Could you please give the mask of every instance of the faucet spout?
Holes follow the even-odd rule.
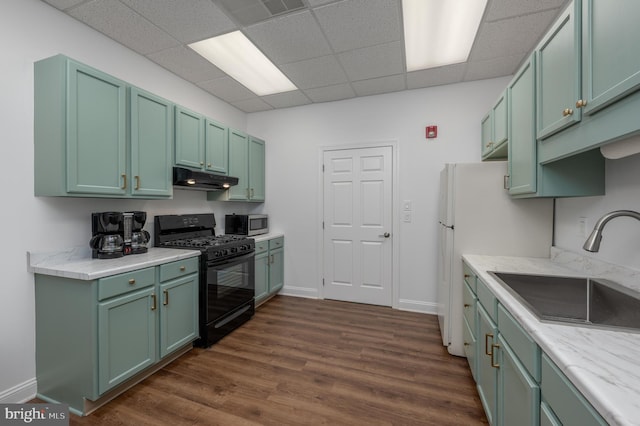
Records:
[[[608,213],[602,216],[595,225],[593,230],[583,245],[583,249],[590,252],[598,252],[602,236],[602,230],[607,223],[614,218],[624,216],[632,217],[640,221],[640,213],[635,211],[627,210],[616,210]]]

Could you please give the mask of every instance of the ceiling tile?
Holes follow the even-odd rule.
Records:
[[[338,58],[350,80],[361,80],[402,73],[404,69],[402,49],[403,49],[402,42],[396,42],[358,49],[345,52],[339,54]]]
[[[256,98],[240,101],[235,102],[231,102],[232,105],[243,111],[248,113],[255,112],[263,111],[273,109],[273,107],[265,102],[261,98],[256,97]]]
[[[229,102],[235,102],[252,98],[257,96],[244,86],[229,76],[225,76],[223,77],[198,83],[196,84],[203,89],[219,98]]]
[[[196,83],[210,80],[226,76],[221,70],[198,54],[189,48],[182,45],[171,48],[147,55],[148,58],[170,71],[187,80]]]
[[[86,0],[43,0],[47,3],[61,10],[63,10],[72,7],[81,3]]]
[[[275,108],[284,108],[303,105],[310,104],[310,100],[300,91],[296,90],[277,94],[270,95],[262,97],[263,100]]]
[[[399,75],[394,75],[359,81],[354,81],[352,85],[355,91],[358,96],[364,96],[401,91],[406,89],[406,79],[404,74],[397,74]]]
[[[462,82],[466,66],[466,63],[452,65],[407,73],[407,85],[408,89],[413,89]]]
[[[264,54],[276,64],[289,63],[331,54],[331,50],[317,23],[309,11],[295,13],[287,15],[248,27],[246,31],[248,36]]]
[[[491,21],[520,16],[532,13],[544,11],[549,9],[560,8],[567,4],[571,0],[539,0],[535,1],[527,0],[493,0],[489,3],[489,7],[485,18],[487,21]]]
[[[495,58],[484,61],[474,61],[469,63],[467,69],[465,76],[466,81],[480,80],[485,79],[511,75],[514,74],[520,64],[527,55],[528,54],[518,54],[512,56]]]
[[[542,34],[550,25],[557,15],[557,11],[553,10],[499,21],[490,23],[485,23],[481,25],[472,51],[470,57],[471,60],[476,61],[491,59],[502,56],[512,56],[518,54],[523,54],[531,52],[540,39]]]
[[[399,0],[349,0],[331,4],[314,9],[315,14],[328,40],[335,52],[340,52],[400,40],[402,39],[400,20],[400,11]]]
[[[234,24],[216,4],[209,0],[119,0],[142,15],[177,39],[184,43],[198,41],[229,32],[237,28]]]
[[[283,65],[280,68],[291,81],[300,89],[304,89],[328,86],[347,82],[347,78],[343,70],[337,60],[334,56],[325,56]]]
[[[133,50],[144,55],[179,45],[180,43],[132,10],[117,0],[94,0],[69,10],[68,14],[83,22]]]
[[[355,93],[349,84],[341,84],[320,88],[314,88],[305,90],[304,93],[314,102],[326,102],[346,99],[355,97]]]
[[[315,7],[329,3],[339,1],[343,1],[341,0],[307,0],[307,1],[311,7]]]

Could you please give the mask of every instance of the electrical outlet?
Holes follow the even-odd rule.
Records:
[[[403,222],[407,223],[411,223],[412,221],[412,215],[410,211],[406,211],[402,213]]]
[[[578,236],[584,238],[588,237],[588,227],[587,218],[585,217],[579,217],[577,226],[578,232]]]

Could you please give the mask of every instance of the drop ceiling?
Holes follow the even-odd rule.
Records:
[[[569,0],[489,0],[483,19],[467,62],[438,68],[406,73],[404,58],[401,0],[42,0],[219,98],[248,113],[399,91],[512,75],[532,50]],[[187,44],[239,29],[297,86],[299,90],[259,97],[190,49]]]

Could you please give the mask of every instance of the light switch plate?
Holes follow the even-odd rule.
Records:
[[[412,201],[410,200],[404,200],[403,203],[403,211],[411,211],[412,209]]]
[[[403,222],[407,223],[411,223],[412,221],[412,213],[409,211],[405,211],[402,216],[403,220]]]

